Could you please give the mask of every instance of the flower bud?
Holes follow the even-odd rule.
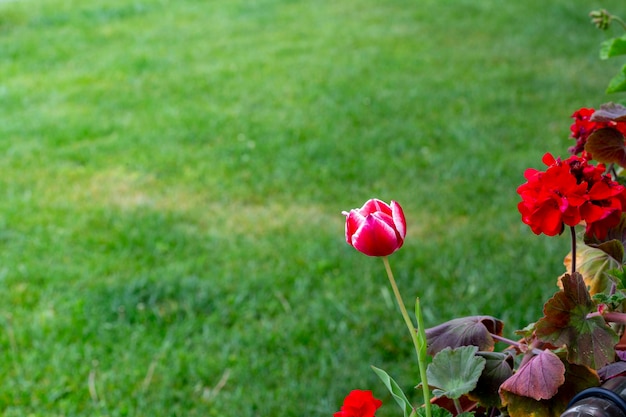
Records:
[[[610,24],[611,19],[611,15],[604,9],[600,10],[591,11],[589,15],[593,24],[598,28],[602,30],[607,30]]]
[[[401,207],[397,202],[393,201],[389,204],[377,199],[370,199],[359,209],[353,209],[349,213],[343,212],[346,217],[345,231],[347,243],[366,255],[371,256],[389,256],[403,245],[406,233],[406,221]]]

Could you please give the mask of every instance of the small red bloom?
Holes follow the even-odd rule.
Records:
[[[382,405],[382,401],[374,398],[371,391],[353,390],[346,397],[340,411],[333,414],[334,417],[374,417],[377,409]]]
[[[403,245],[406,234],[406,221],[401,206],[393,200],[389,205],[380,200],[372,199],[365,203],[361,209],[353,209],[349,213],[343,212],[346,217],[345,231],[347,243],[368,256],[386,256],[393,253]]]
[[[588,137],[595,131],[599,129],[609,127],[617,130],[624,136],[626,136],[626,123],[622,122],[615,122],[611,121],[607,122],[599,122],[591,121],[591,118],[595,111],[593,108],[582,108],[574,112],[571,117],[576,121],[570,126],[571,135],[570,137],[576,140],[576,145],[569,148],[569,152],[574,155],[581,154],[584,150]]]

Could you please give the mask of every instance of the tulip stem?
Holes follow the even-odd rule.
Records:
[[[427,380],[426,369],[426,340],[418,298],[416,302],[416,312],[418,323],[417,331],[407,311],[398,288],[387,256],[383,256],[382,258],[393,291],[401,311],[403,318],[412,338],[417,357],[424,400],[424,404],[426,417],[431,417],[430,391]]]

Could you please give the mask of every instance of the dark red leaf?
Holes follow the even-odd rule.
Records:
[[[618,166],[626,167],[626,146],[624,142],[624,136],[618,130],[611,128],[602,128],[594,131],[587,139],[585,150],[592,154],[593,158],[600,162],[608,164],[613,163],[620,165]]]
[[[626,374],[626,362],[620,361],[605,366],[598,371],[598,375],[602,381],[605,381],[620,375]]]
[[[448,321],[437,326],[426,330],[426,334],[428,349],[428,354],[433,356],[440,351],[448,347],[452,349],[463,346],[477,346],[480,351],[492,351],[494,346],[494,341],[490,334],[501,335],[503,330],[503,322],[491,316],[471,316],[469,317],[459,318]]]
[[[512,376],[502,383],[499,390],[504,391],[520,396],[528,397],[537,400],[550,399],[557,393],[558,389],[565,381],[565,368],[558,356],[549,350],[544,350],[539,354],[534,356],[529,360]]]
[[[560,386],[556,395],[549,399],[539,400],[535,400],[529,397],[520,396],[506,391],[501,391],[502,401],[506,405],[510,417],[559,417],[563,412],[574,395],[589,387],[597,386],[599,382],[597,375],[594,371],[584,366],[571,364],[561,358],[562,363],[565,367],[565,382]]]
[[[607,103],[602,105],[601,105],[600,109],[596,110],[591,117],[590,120],[596,122],[608,122],[612,121],[617,122],[621,122],[626,121],[626,107],[620,104],[612,103]]]

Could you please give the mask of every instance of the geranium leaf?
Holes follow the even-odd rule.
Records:
[[[595,307],[581,275],[577,273],[571,275],[567,274],[561,279],[563,289],[554,295],[544,306],[544,317],[539,320],[536,325],[536,334],[539,340],[558,346],[566,345],[567,351],[567,357],[570,362],[587,366],[597,369],[613,361],[615,356],[614,347],[618,340],[618,336],[606,323],[602,317],[586,317],[590,312],[594,311]]]
[[[596,373],[585,366],[571,364],[561,358],[561,361],[565,368],[565,381],[558,389],[557,393],[551,399],[535,400],[532,398],[519,395],[503,390],[500,392],[503,404],[507,405],[507,411],[511,417],[525,417],[529,416],[538,417],[558,417],[563,413],[572,397],[584,389],[599,385],[599,381]]]
[[[520,396],[531,398],[535,400],[550,399],[557,393],[558,389],[565,381],[565,367],[557,355],[549,350],[545,350],[531,358],[523,365],[519,369],[516,373],[506,380],[500,387],[501,390]]]
[[[468,394],[470,398],[478,402],[483,406],[488,407],[501,407],[501,400],[498,394],[498,390],[502,383],[513,375],[514,360],[511,354],[499,352],[478,352],[477,355],[486,359],[486,365],[478,381],[475,389]]]
[[[611,103],[606,103],[600,106],[600,109],[596,110],[591,116],[590,120],[596,122],[622,121],[626,121],[626,107],[620,104],[609,102]]]
[[[474,389],[482,372],[485,367],[486,361],[483,357],[475,356],[478,349],[476,346],[464,346],[453,349],[449,348],[444,349],[437,354],[427,368],[427,374],[429,385],[438,388],[432,391],[436,396],[445,396],[449,398],[456,399],[468,393]]]
[[[593,155],[593,158],[600,162],[608,164],[614,163],[626,168],[626,148],[623,135],[617,130],[609,127],[595,130],[587,139],[585,146],[585,150]]]
[[[396,402],[403,410],[405,417],[408,417],[411,413],[413,408],[411,404],[398,384],[383,370],[379,368],[372,366],[372,368],[387,388]]]
[[[454,415],[447,410],[434,404],[431,404],[431,411],[432,417],[451,417]],[[418,416],[422,417],[426,417],[425,407],[421,407],[416,410]],[[462,413],[456,417],[460,417],[468,413]]]
[[[608,272],[621,267],[623,254],[624,250],[621,241],[616,240],[612,240],[595,246],[586,245],[581,242],[577,242],[576,251],[576,260],[577,272],[581,274],[590,294],[594,294],[606,292],[609,290],[613,282]],[[565,267],[569,270],[571,266],[571,252],[564,260]]]
[[[626,374],[626,362],[622,361],[619,361],[605,366],[598,371],[598,375],[600,379],[604,381],[620,375]]]
[[[626,54],[626,35],[610,39],[602,42],[600,49],[600,59],[606,59],[617,56]]]
[[[472,345],[477,346],[480,351],[492,351],[495,343],[490,334],[502,335],[503,325],[502,321],[490,316],[471,316],[467,317],[454,319],[429,329],[425,331],[427,340],[428,350],[428,354],[433,356],[447,347],[453,348]]]

